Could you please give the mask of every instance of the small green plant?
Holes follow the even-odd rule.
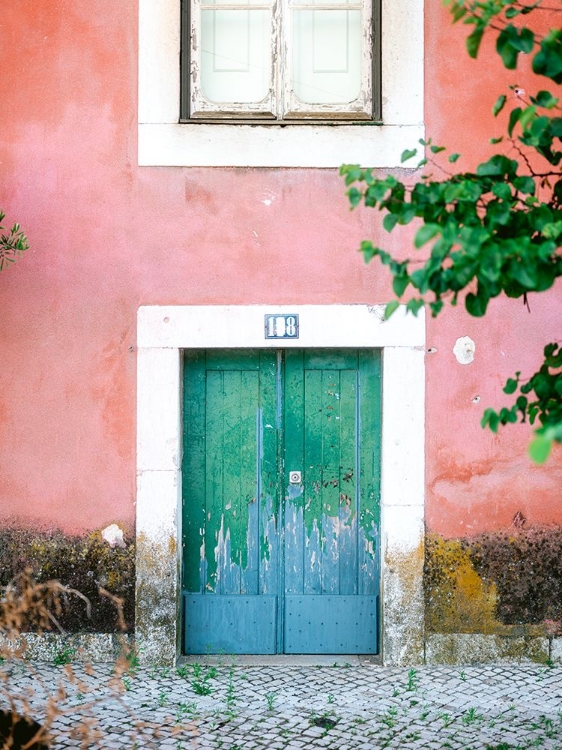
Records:
[[[56,666],[63,666],[71,663],[76,654],[77,649],[68,645],[64,645],[55,649],[53,657],[53,664]]]
[[[0,234],[0,272],[10,263],[14,263],[17,258],[21,257],[22,253],[29,248],[28,241],[26,236],[21,229],[19,224],[15,223],[11,228],[7,234]],[[5,213],[0,210],[0,230],[5,229],[1,224],[5,217]]]
[[[419,679],[417,670],[413,668],[409,670],[407,678],[407,685],[406,689],[409,691],[413,691],[417,690]]]
[[[462,717],[462,723],[466,726],[478,721],[482,721],[483,717],[482,714],[478,714],[475,708],[471,707],[466,711]]]
[[[124,675],[122,678],[122,681],[125,691],[129,691],[132,689],[132,685],[131,680],[128,676]]]
[[[188,665],[181,665],[176,668],[176,675],[181,678],[183,679],[187,679],[190,677],[191,673]]]
[[[328,702],[329,704],[333,704],[335,701],[335,699],[334,695],[330,693],[329,695],[328,693]]]
[[[196,694],[201,696],[210,695],[213,691],[209,684],[209,681],[217,676],[217,671],[215,667],[209,667],[203,668],[202,664],[194,663],[192,667],[193,678],[191,684],[193,689]]]
[[[125,661],[126,671],[131,675],[136,675],[140,667],[140,649],[135,646],[126,652],[125,657]]]
[[[273,711],[274,709],[275,700],[277,696],[278,695],[274,692],[268,692],[270,693],[266,693],[265,697],[267,702],[268,710],[269,711]]]
[[[159,707],[163,707],[167,705],[169,701],[169,700],[168,696],[164,690],[161,690],[158,697],[158,705]]]
[[[186,719],[193,719],[197,716],[198,712],[198,708],[196,702],[190,702],[188,703],[180,703],[177,708],[175,722],[179,724]]]
[[[229,671],[229,679],[227,691],[226,702],[228,709],[233,709],[234,705],[236,702],[236,697],[233,678],[234,672],[232,666]]]
[[[389,728],[395,727],[396,722],[396,718],[398,713],[398,709],[394,706],[390,708],[383,714],[380,717],[381,722],[385,724]]]
[[[459,674],[459,677],[462,682],[466,681],[466,674],[464,670],[461,670]]]
[[[454,718],[448,713],[444,712],[440,714],[439,713],[439,717],[443,722],[444,729],[450,726],[454,721]]]

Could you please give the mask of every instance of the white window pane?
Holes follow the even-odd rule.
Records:
[[[292,13],[293,19],[293,49],[291,79],[293,92],[301,102],[312,104],[346,104],[356,100],[361,91],[361,49],[362,43],[361,10],[299,10],[294,8]]]
[[[272,63],[271,58],[271,14],[269,10],[257,9],[223,10],[204,7],[201,13],[202,22],[201,35],[201,85],[203,95],[210,101],[220,103],[252,103],[259,102],[267,96],[270,87]]]

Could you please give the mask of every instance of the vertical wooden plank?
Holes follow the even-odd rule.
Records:
[[[304,460],[307,479],[304,490],[303,525],[304,544],[303,555],[303,594],[321,594],[322,543],[320,526],[322,517],[323,487],[323,468],[322,445],[324,409],[322,398],[322,372],[318,370],[305,370],[304,375],[305,392],[304,447]]]
[[[339,576],[340,582],[339,593],[343,595],[357,595],[358,558],[356,477],[357,469],[357,450],[359,421],[357,391],[358,371],[346,369],[340,372],[340,473],[339,496]]]
[[[303,583],[305,531],[303,514],[305,494],[305,487],[309,487],[310,483],[308,468],[304,459],[304,385],[303,354],[302,350],[287,350],[285,354],[284,373],[284,452],[283,486],[285,500],[284,517],[284,589],[286,593],[292,594],[303,593]],[[302,471],[302,485],[292,485],[289,481],[290,471]]]
[[[205,422],[206,444],[205,485],[206,508],[205,547],[206,551],[207,573],[206,590],[210,592],[221,593],[219,574],[223,564],[222,557],[224,546],[223,487],[223,373],[219,371],[207,371],[205,396],[206,404],[206,417]]]
[[[259,558],[259,593],[276,595],[279,572],[278,480],[278,420],[276,403],[277,395],[277,355],[275,351],[268,350],[260,352],[259,361],[259,400],[258,404],[259,438],[255,456],[257,507],[259,518],[258,550]]]
[[[320,395],[322,406],[322,489],[321,528],[322,553],[321,590],[323,594],[339,594],[339,509],[340,443],[340,374],[336,366],[330,366],[331,363],[327,357],[326,368],[321,370],[322,382]]]
[[[241,543],[246,531],[241,529],[241,514],[240,491],[241,479],[240,470],[241,436],[242,378],[241,367],[238,363],[239,370],[224,370],[223,375],[223,428],[222,447],[223,469],[222,510],[224,522],[224,531],[223,544],[219,554],[222,563],[220,571],[221,577],[221,594],[240,594]]]
[[[381,427],[381,380],[380,351],[361,350],[359,358],[360,408],[360,424],[359,435],[360,445],[359,460],[360,464],[359,529],[359,565],[361,573],[359,580],[359,593],[367,595],[377,594],[379,590],[380,552],[379,530],[380,526],[380,449]]]
[[[239,465],[240,484],[239,513],[238,523],[240,552],[239,559],[241,580],[239,593],[257,595],[259,591],[259,555],[258,544],[259,526],[257,495],[257,471],[256,456],[259,446],[259,426],[257,417],[259,409],[259,389],[260,375],[259,371],[241,371],[240,392],[240,442]]]
[[[182,460],[183,546],[182,568],[183,566],[182,587],[191,592],[202,592],[206,583],[206,569],[204,540],[205,524],[205,354],[202,350],[194,350],[185,355],[184,372],[183,422],[183,443],[185,447]]]

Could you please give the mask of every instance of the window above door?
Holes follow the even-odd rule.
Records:
[[[380,119],[380,0],[182,0],[182,46],[181,65],[182,79],[181,120],[199,119],[222,120],[257,120],[261,122],[321,120],[327,121]]]
[[[182,8],[181,0],[139,0],[139,165],[150,166],[337,167],[344,162],[387,168],[399,166],[401,153],[423,137],[423,0],[186,0]]]

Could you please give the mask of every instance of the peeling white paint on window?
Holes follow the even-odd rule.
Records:
[[[457,339],[457,340],[453,348],[453,352],[458,362],[464,365],[472,363],[475,353],[475,343],[469,336],[465,336]]]

